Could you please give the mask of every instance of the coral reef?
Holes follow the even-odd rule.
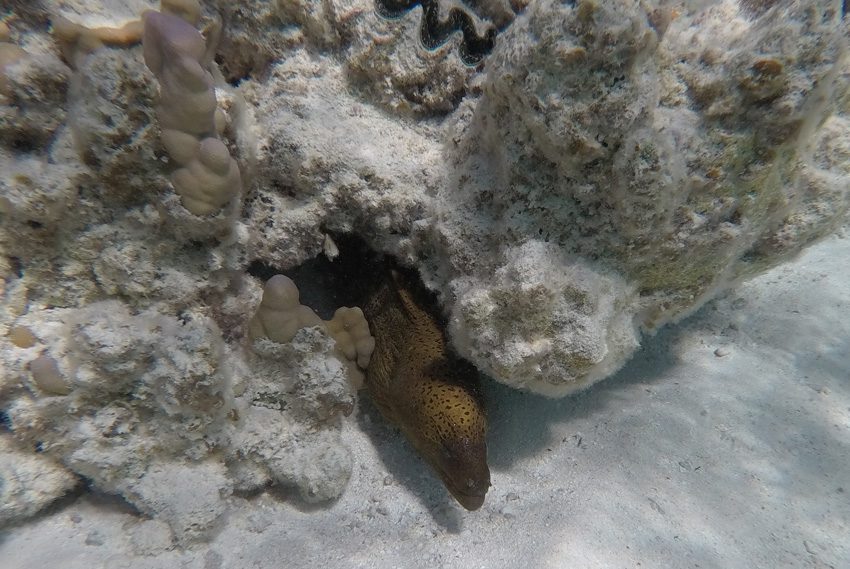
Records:
[[[469,65],[477,64],[492,49],[496,33],[495,28],[489,27],[485,30],[479,30],[480,24],[466,11],[456,6],[449,7],[441,14],[443,7],[438,0],[378,0],[377,4],[379,13],[386,18],[399,18],[419,4],[422,11],[420,26],[420,41],[426,49],[433,50],[446,43],[451,35],[457,32],[463,36],[458,49],[462,60]]]
[[[9,87],[5,69],[9,66],[14,64],[27,55],[26,51],[9,41],[10,39],[10,31],[6,23],[0,22],[0,94],[4,95],[8,95]]]
[[[234,491],[253,491],[273,482],[293,489],[307,501],[323,501],[340,495],[351,472],[351,459],[338,434],[340,416],[351,411],[354,402],[347,365],[338,359],[336,343],[324,333],[300,335],[270,358],[251,355],[241,347],[248,320],[259,303],[259,288],[244,276],[253,236],[231,211],[201,219],[184,210],[171,190],[156,121],[157,79],[145,68],[141,46],[95,46],[74,56],[72,70],[57,57],[61,50],[42,29],[41,44],[55,51],[34,49],[3,69],[8,88],[0,105],[4,133],[0,154],[2,190],[0,236],[2,283],[0,409],[16,450],[2,453],[4,490],[10,509],[3,517],[15,521],[30,515],[75,485],[80,475],[98,490],[118,494],[145,513],[164,521],[176,539],[183,543],[207,536],[227,507],[227,497]],[[214,98],[224,118],[217,130],[231,151],[249,167],[254,137],[248,111],[239,97],[222,88]],[[180,482],[197,476],[202,478],[188,495]],[[23,448],[39,450],[30,460],[17,459]],[[11,40],[25,23],[11,18]],[[347,313],[339,321],[344,332],[352,326]],[[50,475],[31,483],[39,469]]]
[[[239,423],[233,433],[227,457],[235,487],[243,491],[254,491],[272,483],[296,488],[301,498],[308,502],[320,502],[338,497],[343,491],[351,473],[352,463],[350,452],[340,441],[338,425],[342,418],[351,413],[355,401],[348,368],[338,357],[335,343],[320,327],[302,328],[288,344],[279,344],[262,339],[253,343],[258,355],[246,362],[252,380],[239,387]]]
[[[846,221],[850,183],[850,65],[847,54],[848,23],[837,1],[811,0],[685,2],[674,11],[668,2],[647,0],[510,3],[505,0],[427,3],[439,26],[452,14],[457,29],[440,45],[422,45],[423,7],[387,19],[371,0],[171,1],[145,16],[148,41],[139,46],[132,23],[157,5],[147,0],[15,2],[0,31],[0,301],[0,477],[4,519],[16,521],[35,512],[85,478],[94,488],[120,495],[181,543],[209,536],[233,495],[277,484],[310,503],[339,497],[351,475],[352,459],[339,434],[356,402],[349,379],[363,358],[355,331],[363,325],[356,312],[344,311],[329,324],[294,328],[287,343],[250,335],[251,320],[263,303],[262,287],[247,271],[253,261],[284,272],[320,254],[336,255],[330,234],[355,234],[375,249],[418,269],[448,315],[450,340],[457,351],[498,382],[550,395],[563,395],[613,373],[633,354],[643,334],[691,313],[724,288],[787,259]],[[478,38],[497,28],[493,49],[472,67],[461,58],[472,25]]]
[[[615,274],[602,270],[579,258],[570,258],[555,244],[532,240],[504,251],[505,263],[497,267],[484,286],[475,277],[461,277],[451,282],[458,299],[451,319],[450,330],[460,353],[475,355],[475,363],[500,380],[514,386],[548,394],[558,394],[566,384],[573,390],[611,374],[638,346],[637,331],[627,308],[635,304],[637,295],[634,287]]]
[[[359,93],[360,99],[377,104],[395,114],[421,116],[445,115],[455,109],[463,96],[475,88],[477,69],[469,63],[478,58],[492,42],[493,26],[488,20],[499,26],[507,25],[521,5],[513,7],[503,0],[476,2],[477,10],[435,0],[426,2],[428,17],[415,2],[404,3],[409,10],[398,9],[398,2],[387,3],[388,10],[380,10],[373,0],[335,0],[331,2],[313,2],[309,0],[284,0],[272,3],[256,2],[249,8],[223,0],[213,0],[209,8],[220,13],[226,30],[219,53],[225,75],[229,80],[258,79],[264,82],[277,64],[297,48],[339,55],[338,61],[328,62],[328,67],[342,74],[341,80],[346,88]],[[446,22],[447,27],[432,37],[425,19],[435,23]],[[469,49],[470,44],[483,44]]]
[[[652,331],[693,311],[724,287],[793,255],[812,241],[830,233],[847,217],[847,176],[823,148],[847,141],[833,126],[846,122],[846,25],[832,2],[782,2],[755,15],[731,0],[681,13],[673,20],[642,2],[605,3],[586,0],[571,4],[544,0],[533,4],[501,36],[489,60],[481,98],[471,103],[458,118],[451,147],[452,179],[438,194],[435,248],[430,261],[435,287],[453,292],[446,298],[452,314],[454,342],[462,353],[498,380],[550,395],[564,394],[615,371],[634,351],[640,330]],[[540,265],[533,268],[515,256],[528,246]],[[542,303],[549,308],[541,318],[534,309]]]
[[[360,234],[377,249],[408,258],[413,257],[417,228],[423,229],[431,194],[442,181],[441,147],[432,129],[414,129],[388,118],[385,113],[360,101],[348,90],[344,72],[332,59],[297,49],[273,69],[267,82],[247,81],[241,87],[246,99],[255,110],[257,124],[267,125],[259,135],[257,174],[262,181],[247,198],[247,224],[263,230],[255,232],[251,248],[256,258],[280,269],[288,269],[322,253],[327,232]]]
[[[24,521],[55,500],[56,496],[63,494],[77,485],[78,479],[54,460],[41,454],[36,454],[19,447],[16,441],[8,434],[0,433],[0,527]]]
[[[64,121],[65,115],[62,111],[66,108],[64,92],[69,76],[69,70],[53,53],[31,53],[15,43],[8,25],[0,21],[0,137],[6,145],[23,152],[46,144]]]

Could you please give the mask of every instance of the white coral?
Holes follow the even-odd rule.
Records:
[[[0,527],[15,523],[20,523],[63,495],[78,483],[77,477],[50,457],[25,451],[17,446],[10,435],[3,433],[0,437]]]
[[[632,318],[635,295],[624,280],[611,273],[602,273],[576,259],[568,259],[555,244],[533,241],[506,251],[506,263],[487,279],[459,279],[454,283],[457,300],[452,315],[450,328],[455,344],[463,355],[474,361],[488,374],[514,387],[534,390],[552,396],[564,395],[612,373],[622,366],[638,343],[638,334]]]

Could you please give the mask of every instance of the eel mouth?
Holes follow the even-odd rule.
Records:
[[[413,441],[414,446],[429,465],[451,495],[462,507],[469,511],[475,511],[482,507],[491,484],[490,472],[486,460],[486,447],[459,462],[448,462],[442,459],[438,449],[423,442],[419,437],[407,435],[407,439]]]
[[[454,498],[468,511],[474,511],[479,509],[484,503],[486,495],[484,494],[468,494],[449,488],[450,491]]]
[[[487,491],[491,485],[488,477],[486,483],[476,483],[471,479],[465,479],[469,482],[465,486],[457,483],[457,481],[447,475],[445,471],[441,468],[436,469],[445,487],[460,505],[469,511],[474,511],[479,509],[483,504],[485,500]]]

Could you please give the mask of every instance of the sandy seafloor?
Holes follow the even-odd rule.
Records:
[[[490,448],[494,485],[482,510],[469,514],[457,506],[395,431],[385,425],[367,403],[362,404],[346,427],[345,435],[358,464],[345,494],[331,506],[307,508],[275,493],[232,498],[232,510],[210,542],[183,549],[171,547],[159,523],[143,519],[118,500],[84,494],[66,499],[33,521],[0,534],[0,568],[152,568],[487,568],[784,567],[850,568],[850,237],[833,237],[809,249],[801,257],[735,289],[689,319],[644,341],[644,348],[618,375],[568,399],[548,400],[489,384]]]

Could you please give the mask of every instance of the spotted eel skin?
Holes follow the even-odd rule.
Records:
[[[367,304],[364,311],[375,339],[375,349],[366,372],[366,386],[377,407],[387,419],[398,426],[406,437],[433,468],[454,498],[466,509],[475,510],[481,507],[490,484],[486,445],[486,420],[474,366],[450,354],[442,327],[426,307],[426,302],[413,291],[410,278],[393,269],[391,276],[385,281]]]

